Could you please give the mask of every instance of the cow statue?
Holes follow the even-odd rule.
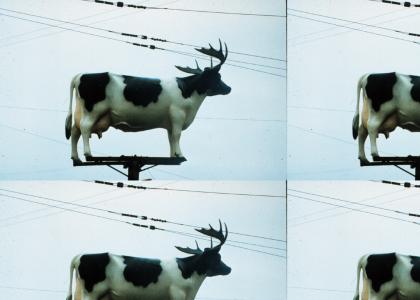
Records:
[[[390,133],[398,126],[413,132],[420,131],[420,76],[405,75],[393,72],[394,73],[368,74],[364,75],[359,79],[357,89],[357,100],[356,111],[353,120],[353,139],[359,138],[358,142],[359,150],[359,160],[367,162],[364,146],[367,136],[369,136],[371,147],[371,153],[373,157],[379,157],[376,140],[380,133],[384,134],[387,139]],[[359,123],[359,99],[361,90],[363,90],[363,98],[362,119]]]
[[[403,255],[396,253],[389,253],[387,254],[370,254],[362,256],[359,261],[357,269],[357,285],[354,300],[359,300],[359,291],[360,271],[362,271],[363,277],[363,287],[361,300],[413,300],[420,299],[420,257]]]
[[[220,229],[215,231],[210,224],[210,229],[195,229],[206,236],[217,239],[220,243],[216,246],[201,250],[196,241],[197,249],[175,247],[179,250],[192,256],[165,260],[141,258],[117,255],[108,253],[79,255],[73,258],[70,268],[70,285],[67,300],[131,300],[136,299],[159,300],[194,300],[198,290],[206,277],[221,275],[227,275],[231,272],[231,268],[224,264],[219,253],[228,236],[228,231],[225,223],[225,235],[220,221]],[[76,268],[76,281],[75,298],[72,298],[72,287],[73,273]]]
[[[65,125],[66,139],[71,138],[71,159],[80,162],[77,147],[78,140],[82,135],[85,157],[92,157],[89,142],[92,133],[96,133],[100,139],[103,133],[111,126],[126,132],[134,132],[158,128],[163,128],[167,130],[169,140],[171,157],[183,157],[179,143],[181,132],[189,127],[193,121],[199,108],[206,96],[225,95],[230,94],[231,88],[222,81],[219,72],[227,57],[228,51],[225,43],[225,54],[219,39],[220,48],[216,51],[212,46],[195,50],[219,60],[219,64],[201,69],[196,61],[197,68],[175,66],[180,70],[193,75],[180,78],[156,79],[114,74],[110,73],[78,74],[72,79],[70,87],[70,103]],[[76,106],[74,116],[74,122],[72,126],[72,101],[74,89],[76,92]]]

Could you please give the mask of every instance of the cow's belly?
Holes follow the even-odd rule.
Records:
[[[398,116],[399,126],[407,130],[414,132],[419,132],[420,130],[420,108],[419,111],[414,110],[408,111],[410,110],[402,110],[398,112]]]
[[[168,124],[168,109],[166,106],[157,104],[150,104],[146,107],[140,107],[133,105],[130,103],[126,103],[112,108],[110,114],[111,122],[111,126],[118,129],[125,131],[141,131],[156,128],[167,128]]]
[[[153,288],[147,287],[149,288],[139,288],[134,286],[124,290],[111,290],[109,293],[108,298],[115,300],[145,300],[143,299],[152,300],[156,300],[169,299],[169,290],[161,290]]]

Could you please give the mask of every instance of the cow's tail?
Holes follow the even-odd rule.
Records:
[[[69,108],[65,123],[65,135],[68,140],[71,136],[72,118],[72,109],[73,93],[75,86],[77,75],[72,79],[70,86],[70,95]]]
[[[364,256],[362,256],[359,260],[357,268],[357,281],[355,294],[353,300],[359,300],[359,291],[360,279],[360,275],[363,265]]]
[[[364,76],[363,76],[359,79],[357,87],[357,98],[355,114],[353,118],[353,122],[352,129],[353,137],[355,140],[358,136],[359,120],[360,119],[359,114],[359,110],[360,94],[362,87],[362,83]]]
[[[74,269],[76,268],[76,264],[79,258],[79,256],[77,256],[73,258],[71,263],[70,266],[70,281],[68,294],[66,300],[72,300],[72,292],[73,288],[72,287],[73,277]]]

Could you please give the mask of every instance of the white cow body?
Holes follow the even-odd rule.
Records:
[[[77,286],[74,300],[100,300],[104,299],[111,300],[132,300],[137,299],[160,300],[164,299],[173,300],[193,300],[205,278],[204,275],[193,274],[190,278],[184,280],[175,259],[162,260],[160,263],[162,267],[162,273],[160,274],[156,283],[151,283],[146,287],[136,286],[129,282],[124,278],[123,271],[125,266],[122,256],[113,254],[109,254],[111,260],[106,269],[106,280],[95,285],[92,292],[88,292],[83,289],[83,280],[80,279],[80,275],[76,271]],[[71,266],[71,278],[75,269],[79,268],[81,255],[74,257]],[[72,289],[70,290],[68,300],[71,300]]]
[[[88,157],[92,156],[89,141],[92,133],[96,133],[100,137],[110,126],[125,131],[134,132],[159,128],[167,129],[170,147],[170,157],[183,157],[179,143],[181,132],[189,127],[193,121],[205,97],[210,96],[230,94],[231,88],[221,80],[219,72],[228,54],[226,45],[224,55],[220,41],[220,50],[218,51],[211,47],[207,49],[202,48],[197,50],[202,53],[219,59],[220,63],[216,66],[201,70],[197,64],[197,69],[192,69],[188,67],[176,67],[182,71],[193,75],[180,78],[158,79],[120,75],[107,72],[103,73],[81,74],[76,75],[71,82],[69,111],[66,120],[66,137],[71,139],[72,150],[71,157],[74,161],[80,161],[77,149],[78,140],[82,135],[84,148],[84,155]],[[73,124],[72,126],[72,102],[74,90],[77,98]]]
[[[420,271],[419,258],[411,256],[394,253],[388,254],[372,254],[362,256],[359,261],[357,271],[357,285],[354,300],[359,300],[359,291],[360,271],[362,271],[363,281],[363,287],[361,300],[416,300],[420,299],[420,284],[418,275]],[[378,257],[382,257],[379,261],[374,259]],[[383,260],[382,265],[380,260]]]
[[[397,126],[408,130],[414,132],[420,131],[420,77],[395,73],[386,73],[382,74],[368,74],[364,75],[359,79],[357,89],[357,102],[355,115],[353,119],[353,138],[359,137],[359,158],[363,161],[367,161],[364,148],[364,144],[368,135],[370,139],[372,156],[379,156],[376,141],[379,134],[382,133],[388,138],[390,132],[392,132]],[[363,95],[362,120],[359,126],[359,103],[361,90]]]

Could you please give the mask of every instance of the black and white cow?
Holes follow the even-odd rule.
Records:
[[[353,136],[355,140],[359,136],[358,142],[359,148],[359,159],[363,161],[367,161],[364,148],[365,140],[369,135],[371,147],[371,153],[373,157],[379,156],[377,148],[376,139],[381,132],[388,138],[389,134],[398,126],[413,132],[420,131],[420,76],[405,75],[393,72],[394,73],[368,74],[361,77],[358,82],[357,91],[357,103],[355,115],[353,119]],[[363,90],[363,98],[362,119],[359,127],[359,99],[361,90]]]
[[[359,261],[357,271],[357,285],[354,300],[359,300],[359,292],[360,270],[363,274],[363,281],[362,300],[416,300],[420,299],[420,257],[403,255],[396,253],[390,253],[386,254],[370,254],[362,256]]]
[[[75,300],[132,300],[136,299],[159,300],[193,300],[206,277],[221,275],[228,275],[232,269],[223,263],[219,252],[228,235],[228,231],[225,223],[225,235],[220,222],[220,229],[217,231],[210,226],[210,229],[197,229],[198,232],[219,240],[219,245],[201,250],[198,245],[196,249],[177,247],[180,251],[193,255],[186,257],[166,260],[141,258],[117,255],[107,253],[78,255],[72,260],[70,268],[70,283],[69,292],[66,300],[72,300],[72,287],[73,273],[76,268],[76,282]]]
[[[158,128],[163,128],[167,130],[170,147],[170,157],[183,157],[179,144],[181,132],[190,126],[194,119],[199,108],[206,96],[225,95],[230,93],[231,88],[222,81],[219,72],[228,55],[228,50],[225,43],[225,55],[223,52],[222,45],[219,39],[220,48],[217,52],[212,46],[195,50],[220,60],[219,64],[201,70],[198,65],[196,69],[176,66],[180,70],[193,75],[181,78],[157,79],[121,75],[109,73],[79,74],[73,78],[70,88],[70,103],[65,125],[67,139],[71,138],[71,159],[80,161],[77,149],[78,139],[82,136],[85,156],[90,157],[91,153],[89,142],[92,133],[96,133],[100,137],[111,126],[126,132],[134,132]],[[76,104],[74,121],[72,126],[72,99],[74,90],[76,90]]]

